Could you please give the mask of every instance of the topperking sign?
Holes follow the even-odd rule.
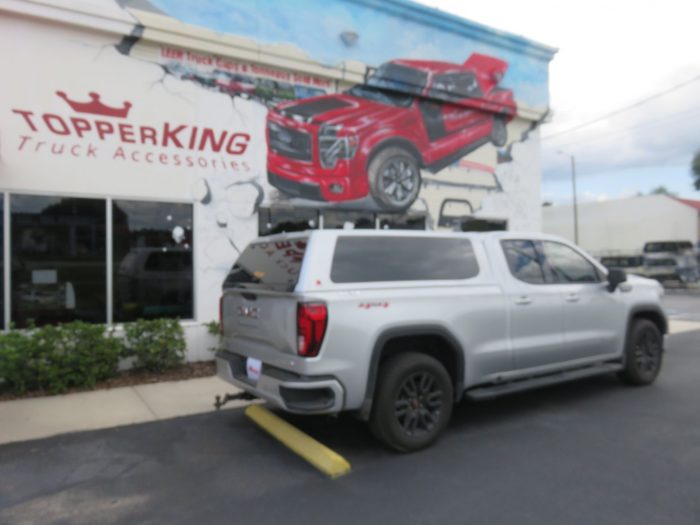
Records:
[[[100,94],[93,92],[88,93],[89,100],[73,98],[63,91],[56,91],[55,95],[64,101],[66,112],[45,112],[22,108],[11,108],[12,112],[19,121],[16,148],[22,154],[61,157],[69,156],[89,159],[106,158],[118,162],[127,162],[141,164],[158,164],[175,168],[207,168],[245,172],[251,169],[247,162],[241,158],[248,148],[251,140],[251,134],[236,130],[220,129],[165,121],[154,123],[133,122],[129,117],[133,104],[128,100],[115,107],[102,102]]]

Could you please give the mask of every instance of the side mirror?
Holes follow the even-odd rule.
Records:
[[[625,271],[621,269],[617,268],[611,268],[608,272],[607,278],[608,282],[607,288],[609,292],[614,292],[617,287],[622,283],[627,282],[627,276]]]

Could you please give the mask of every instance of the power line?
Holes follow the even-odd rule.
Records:
[[[700,75],[692,78],[665,90],[656,93],[648,97],[638,101],[628,106],[623,107],[589,121],[550,135],[544,137],[540,140],[547,140],[551,138],[578,130],[614,116],[638,107],[656,99],[678,90],[693,82],[700,80]]]
[[[698,112],[700,112],[700,107],[666,115],[660,118],[648,120],[644,122],[633,125],[601,132],[595,136],[568,142],[556,146],[557,149],[570,147],[606,139],[638,129],[656,125],[662,122],[667,123],[681,121],[691,117],[695,117]]]

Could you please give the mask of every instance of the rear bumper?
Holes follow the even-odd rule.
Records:
[[[216,353],[217,374],[220,378],[291,413],[306,414],[321,414],[338,413],[343,409],[344,395],[344,389],[336,378],[329,376],[316,377],[312,376],[303,376],[268,365],[264,363],[258,380],[255,384],[246,376],[246,357],[229,351],[223,350]]]

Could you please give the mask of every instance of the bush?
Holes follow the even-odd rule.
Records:
[[[125,325],[125,343],[128,355],[135,357],[135,366],[151,371],[158,372],[166,370],[184,362],[186,346],[183,330],[178,319],[157,319],[153,320],[140,320]]]
[[[17,393],[22,393],[31,390],[44,390],[54,393],[60,393],[71,387],[90,387],[117,374],[119,358],[123,355],[123,346],[120,340],[113,337],[112,332],[106,332],[104,325],[97,325],[77,321],[59,325],[28,329],[24,331],[11,330],[5,333],[0,333],[0,377],[5,388]]]

